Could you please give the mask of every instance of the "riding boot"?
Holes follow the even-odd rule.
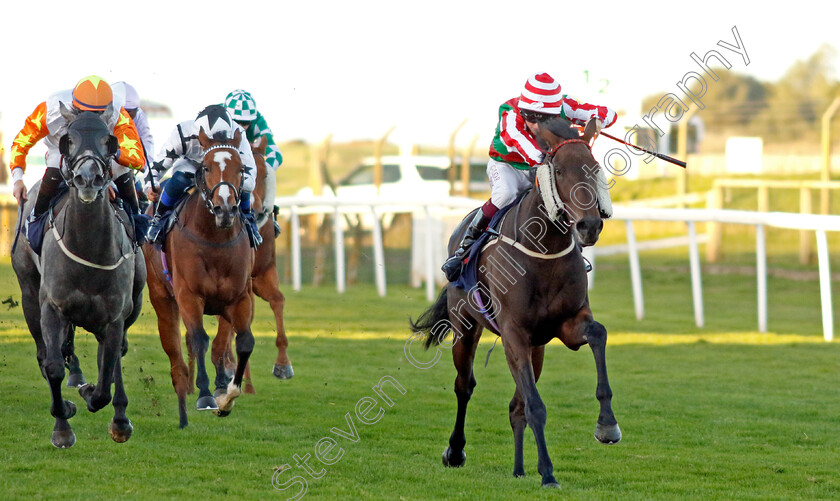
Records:
[[[165,234],[164,230],[168,217],[180,201],[192,184],[192,179],[184,172],[179,171],[174,173],[164,186],[154,214],[150,222],[146,235],[148,242],[158,245],[162,245],[162,241]]]
[[[250,192],[242,191],[240,201],[240,211],[247,230],[251,247],[256,248],[263,242],[262,237],[256,224],[256,220],[250,204]]]
[[[476,240],[482,235],[491,219],[485,215],[484,211],[480,209],[477,213],[467,229],[457,250],[443,265],[441,269],[445,274],[448,281],[452,282],[458,279],[461,273],[463,260],[467,256],[470,249]]]
[[[131,218],[134,228],[134,235],[135,241],[138,246],[144,243],[149,224],[149,217],[140,213],[139,203],[135,188],[132,172],[128,172],[118,177],[114,180],[117,190],[124,204],[126,211]]]
[[[146,238],[149,243],[160,245],[162,242],[163,230],[166,223],[166,219],[172,210],[172,207],[166,205],[159,201],[153,216],[149,223],[149,226],[146,234]]]
[[[59,190],[59,186],[62,180],[61,174],[59,168],[47,168],[42,180],[32,212],[26,218],[24,222],[24,233],[32,248],[39,256],[43,239],[44,220],[43,217],[48,211],[52,200]]]

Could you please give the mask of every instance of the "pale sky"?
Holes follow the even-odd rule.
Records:
[[[478,133],[486,143],[492,135],[499,103],[518,95],[529,74],[545,71],[553,75],[570,95],[636,113],[640,99],[650,94],[676,90],[676,84],[687,71],[699,71],[688,54],[719,50],[733,66],[731,70],[769,80],[776,79],[798,59],[807,58],[826,42],[840,49],[836,15],[815,15],[825,10],[826,2],[763,2],[747,8],[733,1],[675,2],[457,1],[304,1],[290,2],[148,0],[140,2],[6,2],[3,7],[0,40],[5,57],[0,87],[0,125],[7,148],[28,114],[54,91],[71,87],[83,76],[96,73],[110,82],[124,80],[134,85],[142,97],[170,105],[178,121],[191,118],[207,104],[220,103],[228,92],[239,87],[251,91],[279,141],[300,138],[316,142],[331,132],[338,141],[376,138],[396,124],[393,141],[445,145],[453,129],[465,118],[470,119],[458,138],[461,145]],[[720,40],[735,44],[732,27],[736,25],[750,60],[748,67],[740,55],[715,45]],[[163,143],[165,132],[155,131],[157,144]],[[589,72],[591,85],[585,85],[585,71]]]

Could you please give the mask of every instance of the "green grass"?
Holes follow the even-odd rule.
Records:
[[[635,321],[625,260],[601,260],[591,300],[596,316],[609,330],[607,361],[614,395],[613,406],[625,436],[620,444],[601,446],[592,437],[598,411],[593,358],[587,347],[573,353],[556,342],[549,344],[540,391],[548,409],[547,441],[562,492],[540,490],[533,439],[527,435],[525,449],[526,479],[512,479],[512,441],[506,409],[515,387],[498,346],[483,368],[490,335],[480,344],[475,371],[478,384],[467,415],[467,462],[465,468],[448,470],[439,463],[455,418],[454,371],[447,353],[431,370],[419,370],[405,361],[406,319],[427,307],[421,291],[391,284],[387,298],[379,298],[371,286],[357,286],[338,296],[331,286],[287,293],[286,319],[296,378],[282,383],[269,375],[275,354],[268,305],[259,301],[253,328],[258,340],[252,360],[257,395],[243,395],[228,419],[194,411],[194,394],[188,402],[190,427],[179,431],[175,396],[170,382],[168,361],[157,339],[154,312],[147,303],[138,324],[129,331],[130,348],[123,365],[134,435],[125,445],[111,442],[106,430],[113,408],[90,414],[74,390],[63,393],[80,407],[72,422],[78,441],[70,450],[56,450],[48,443],[52,428],[47,385],[41,377],[19,307],[0,310],[0,488],[6,498],[132,499],[211,498],[284,499],[296,489],[278,493],[271,485],[275,468],[288,463],[294,468],[278,476],[280,483],[300,474],[308,479],[307,498],[436,499],[835,499],[840,498],[837,371],[840,344],[822,342],[817,282],[770,278],[770,334],[755,333],[755,277],[705,275],[707,328],[694,328],[687,272],[656,272],[654,265],[669,257],[643,254],[647,315],[642,322]],[[308,464],[327,470],[317,481],[295,467],[294,455],[312,454],[316,443],[334,427],[347,428],[344,418],[383,376],[392,376],[407,390],[404,395],[389,389],[393,402],[379,422],[368,426],[354,418],[360,439],[355,443],[336,438],[345,455],[335,465],[322,466],[312,457]],[[93,378],[96,344],[91,334],[78,333],[77,350],[89,380]],[[0,297],[21,297],[7,260],[0,264]]]

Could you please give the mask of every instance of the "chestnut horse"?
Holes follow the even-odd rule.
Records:
[[[603,225],[599,211],[596,165],[588,144],[596,130],[588,126],[583,138],[566,122],[558,119],[541,125],[538,137],[547,152],[538,190],[533,188],[504,218],[499,229],[502,236],[486,245],[478,264],[478,286],[469,292],[449,284],[436,301],[411,327],[427,334],[426,347],[440,343],[451,329],[453,336],[452,354],[457,373],[454,387],[458,403],[455,425],[442,459],[446,467],[461,467],[466,460],[464,427],[466,408],[476,382],[473,371],[474,356],[483,328],[502,337],[507,363],[517,386],[509,407],[509,417],[514,437],[514,476],[524,476],[523,441],[526,424],[532,428],[538,451],[538,469],[545,487],[558,487],[545,442],[546,408],[535,386],[542,372],[545,344],[557,337],[572,351],[588,343],[594,355],[597,374],[596,396],[601,405],[594,438],[608,444],[619,442],[621,434],[611,407],[611,396],[605,362],[606,328],[594,320],[589,306],[585,265],[578,243],[587,246],[595,244]],[[454,234],[448,246],[454,254],[464,229]]]
[[[285,331],[283,315],[285,297],[279,289],[279,276],[276,268],[275,231],[272,222],[274,191],[270,185],[275,183],[273,172],[269,171],[265,161],[267,140],[263,135],[251,146],[256,165],[256,185],[252,195],[252,207],[257,217],[257,223],[264,242],[256,249],[254,266],[251,274],[254,293],[269,303],[275,318],[277,333],[275,342],[278,352],[273,371],[274,376],[280,379],[291,379],[294,374],[292,365],[287,353],[288,341]],[[223,318],[219,317],[219,332],[227,331],[229,340],[225,345],[224,336],[217,335],[213,343],[213,352],[214,356],[225,346],[224,363],[231,373],[236,362],[230,345],[233,340],[233,329]],[[250,363],[246,366],[244,379],[244,393],[255,393],[251,380]],[[190,368],[192,373],[194,356],[190,352]],[[213,363],[218,365],[219,361],[214,359]]]
[[[186,396],[190,389],[188,369],[182,355],[179,317],[183,319],[189,351],[195,354],[198,364],[196,386],[199,390],[197,405],[198,410],[215,410],[218,416],[229,415],[235,399],[240,395],[244,370],[253,348],[254,339],[250,329],[253,304],[251,296],[251,274],[254,258],[243,222],[238,213],[240,189],[243,178],[243,167],[237,148],[241,138],[239,130],[232,139],[209,138],[202,128],[199,133],[199,141],[204,151],[204,158],[196,173],[196,187],[176,217],[176,225],[167,236],[164,245],[165,255],[149,243],[143,247],[149,273],[148,280],[150,300],[157,313],[161,343],[170,359],[172,382],[178,398],[180,426],[187,427]],[[203,315],[219,315],[232,326],[235,332],[238,363],[231,382],[222,364],[216,364],[216,388],[226,390],[215,398],[210,392],[204,357],[209,347],[209,337],[203,326]],[[215,361],[223,359],[220,352],[212,357]],[[167,269],[172,281],[167,280]]]

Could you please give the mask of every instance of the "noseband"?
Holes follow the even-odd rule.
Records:
[[[240,200],[240,188],[244,180],[244,169],[240,169],[240,178],[239,187],[235,186],[231,183],[223,180],[217,183],[211,189],[207,186],[205,174],[209,169],[202,163],[198,170],[197,181],[196,185],[198,187],[206,207],[211,213],[215,215],[214,207],[212,199],[216,191],[223,186],[228,186],[233,190],[235,203],[238,207]],[[204,152],[203,156],[206,161],[207,155],[214,151],[221,150],[233,150],[239,157],[239,150],[234,146],[225,144],[213,145]]]

